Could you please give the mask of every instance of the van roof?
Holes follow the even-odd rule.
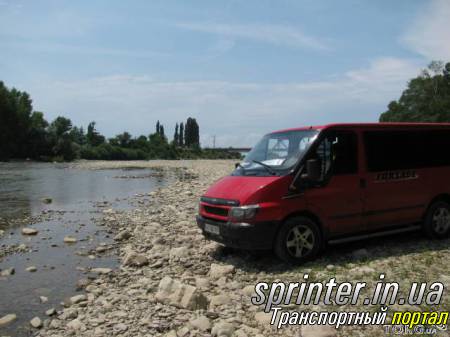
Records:
[[[387,129],[395,128],[399,129],[412,128],[431,128],[435,129],[444,128],[450,128],[450,123],[414,123],[382,122],[377,123],[338,123],[322,125],[308,126],[293,128],[286,129],[270,132],[273,133],[278,133],[291,131],[310,130],[322,130],[330,128],[338,127],[343,128],[354,128]]]

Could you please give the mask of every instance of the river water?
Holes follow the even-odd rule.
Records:
[[[126,210],[134,206],[130,203],[138,196],[140,200],[151,199],[148,193],[167,184],[167,179],[158,172],[151,169],[140,169],[136,168],[97,170],[73,168],[66,164],[57,164],[21,162],[17,163],[0,163],[0,230],[4,231],[0,239],[0,251],[5,252],[9,247],[24,244],[28,247],[22,253],[0,254],[0,270],[14,268],[14,275],[0,277],[0,318],[7,314],[14,313],[18,318],[12,323],[0,329],[0,335],[21,336],[29,336],[31,331],[29,320],[36,316],[46,320],[45,311],[50,308],[61,309],[60,302],[75,294],[77,280],[87,277],[87,270],[92,267],[117,268],[118,260],[112,250],[105,254],[93,254],[94,249],[102,244],[113,248],[113,235],[108,229],[97,224],[105,209]],[[25,236],[20,233],[23,225],[39,230],[37,236]],[[64,237],[69,235],[77,238],[76,244],[64,244]],[[30,223],[15,225],[16,219],[30,219]],[[25,271],[30,266],[36,267],[36,272]],[[42,202],[44,198],[51,198],[51,203]],[[42,303],[41,296],[47,297],[49,301]],[[37,222],[31,221],[37,217]]]

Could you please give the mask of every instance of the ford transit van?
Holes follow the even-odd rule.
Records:
[[[293,263],[300,263],[316,256],[327,243],[335,243],[400,232],[421,229],[431,238],[443,238],[448,235],[450,227],[450,124],[377,123],[373,124],[338,124],[288,129],[267,134],[257,143],[230,175],[219,180],[206,191],[200,200],[197,222],[205,237],[231,247],[246,249],[272,249],[280,259]]]

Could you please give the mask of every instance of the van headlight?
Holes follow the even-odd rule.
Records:
[[[242,220],[249,219],[253,218],[256,214],[259,208],[259,205],[247,205],[249,206],[232,207],[229,214],[230,218],[231,218],[235,220]]]

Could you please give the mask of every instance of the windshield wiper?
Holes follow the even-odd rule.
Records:
[[[264,167],[270,174],[275,175],[276,175],[276,172],[268,165],[263,163],[263,162],[255,160],[252,160],[252,162],[260,165]]]

